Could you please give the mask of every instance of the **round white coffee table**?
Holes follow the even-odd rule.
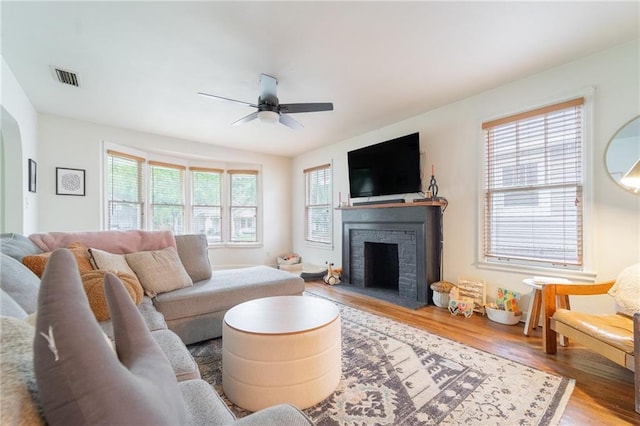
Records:
[[[222,362],[223,366],[222,383],[225,394],[233,403],[249,411],[255,411],[281,403],[291,403],[301,409],[307,408],[327,398],[336,389],[341,377],[341,331],[340,314],[336,305],[323,299],[301,296],[280,296],[257,299],[240,304],[229,310],[224,317],[222,335]]]

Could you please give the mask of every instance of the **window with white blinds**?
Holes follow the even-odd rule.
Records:
[[[175,235],[191,233],[205,234],[209,243],[259,243],[259,217],[261,200],[258,170],[234,169],[233,163],[216,163],[222,167],[190,166],[188,160],[163,156],[162,161],[154,161],[152,154],[109,143],[107,147],[104,175],[105,189],[105,228],[116,230],[171,230]],[[243,165],[235,164],[238,168]]]
[[[304,170],[306,199],[305,206],[305,239],[311,242],[328,244],[332,244],[332,209],[331,205],[332,195],[332,184],[331,180],[332,174],[330,163]]]
[[[230,242],[257,242],[258,188],[258,172],[253,170],[229,170],[230,182],[230,198],[231,202],[230,209],[231,231]]]
[[[106,168],[106,229],[111,230],[131,230],[142,229],[144,225],[144,201],[145,197],[144,166],[145,159],[132,155],[111,150],[108,150]]]
[[[154,230],[170,230],[177,234],[184,234],[185,190],[185,166],[151,161],[149,162],[150,170],[151,200],[150,204],[151,210],[151,228]]]
[[[489,261],[504,261],[512,263],[571,268],[582,268],[583,261],[583,97],[512,116],[484,123],[486,157],[485,184],[484,256]]]
[[[188,168],[191,172],[192,202],[192,232],[206,235],[208,240],[214,242],[222,242],[222,182],[223,170],[197,167]]]

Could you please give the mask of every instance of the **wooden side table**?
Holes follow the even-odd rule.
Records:
[[[523,284],[533,288],[533,293],[529,304],[528,313],[524,329],[524,335],[529,336],[533,330],[537,328],[540,320],[540,315],[542,311],[542,292],[544,283],[537,282],[532,278],[523,279]],[[570,304],[568,295],[557,295],[557,301],[558,307],[565,309],[570,309]],[[560,346],[567,346],[569,339],[561,335],[560,338]],[[556,279],[552,282],[569,282],[563,279]]]

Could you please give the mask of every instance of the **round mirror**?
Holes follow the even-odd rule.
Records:
[[[633,119],[620,128],[612,138],[607,148],[606,155],[606,166],[609,174],[616,183],[625,189],[640,196],[640,116]]]

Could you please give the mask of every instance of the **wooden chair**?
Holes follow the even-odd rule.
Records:
[[[577,295],[586,296],[591,295],[606,294],[616,281],[608,281],[594,284],[546,284],[543,289],[544,314],[543,337],[544,349],[547,354],[555,354],[557,350],[557,335],[559,334],[575,341],[634,372],[635,396],[635,411],[640,413],[640,313],[636,313],[633,318],[619,314],[590,314],[573,311],[556,305],[556,301],[570,295]]]

